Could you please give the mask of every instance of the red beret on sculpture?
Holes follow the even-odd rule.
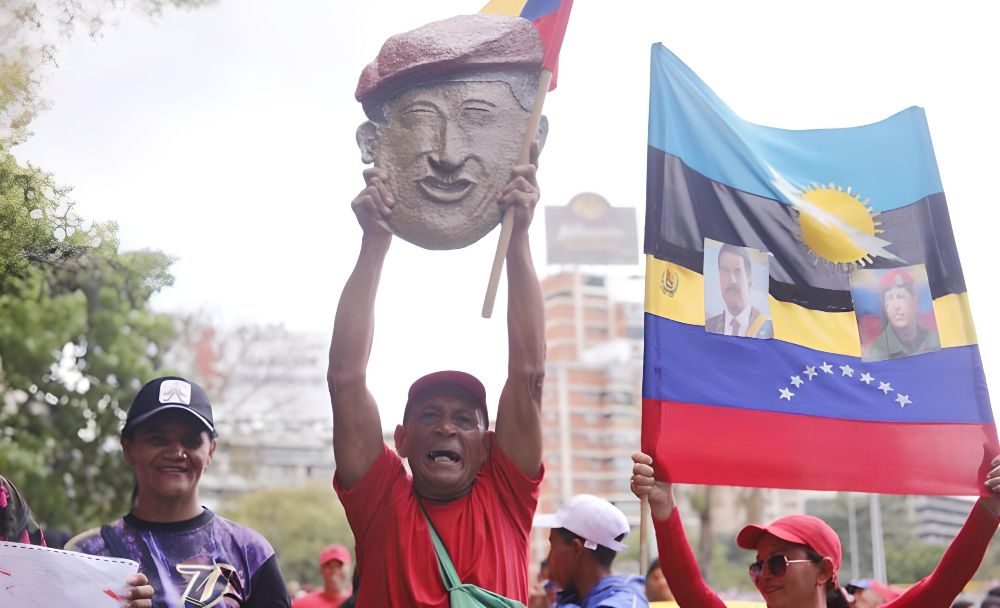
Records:
[[[373,119],[381,118],[376,108],[395,92],[425,82],[445,79],[451,74],[469,71],[505,71],[513,69],[540,71],[544,53],[543,44],[535,26],[525,18],[494,14],[474,14],[458,16],[430,23],[410,31],[392,36],[386,40],[376,58],[363,69],[355,94],[356,100],[361,102],[366,115]]]

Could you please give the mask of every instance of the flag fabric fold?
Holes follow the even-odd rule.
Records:
[[[658,475],[676,482],[767,487],[925,494],[981,494],[989,463],[1000,451],[962,269],[924,112],[914,106],[878,123],[854,128],[793,131],[756,125],[740,119],[690,69],[660,43],[652,47],[647,168],[645,346],[643,389],[643,449],[653,456]],[[769,320],[773,330],[761,339],[746,336],[747,314]]]
[[[550,91],[555,89],[557,84],[559,55],[567,27],[573,0],[491,0],[479,13],[502,14],[521,17],[530,20],[539,32],[545,51],[542,67],[552,72],[552,79],[549,87]]]

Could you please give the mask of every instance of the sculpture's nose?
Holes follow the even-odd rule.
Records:
[[[460,168],[468,156],[466,143],[461,129],[445,121],[442,127],[438,148],[430,157],[431,164],[438,171],[450,172]]]

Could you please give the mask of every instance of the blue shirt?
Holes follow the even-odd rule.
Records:
[[[558,594],[557,607],[562,608],[648,608],[649,604],[645,594],[645,578],[637,575],[618,575],[603,578],[593,587],[581,601],[575,590],[564,590]]]

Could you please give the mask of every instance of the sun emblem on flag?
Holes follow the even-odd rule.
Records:
[[[857,245],[855,241],[841,229],[831,224],[825,224],[807,213],[799,213],[802,240],[813,260],[817,265],[822,260],[833,264],[836,268],[851,271],[859,265],[863,266],[872,263],[872,254]],[[882,224],[876,219],[879,214],[868,205],[870,197],[862,198],[860,193],[852,191],[851,187],[844,189],[832,182],[827,185],[815,183],[801,193],[802,197],[861,232],[873,236],[884,231],[878,227]]]

